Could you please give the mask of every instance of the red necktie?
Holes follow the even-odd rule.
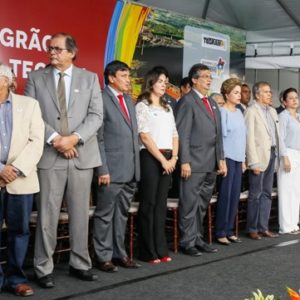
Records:
[[[211,117],[214,119],[214,115],[209,103],[208,99],[205,95],[202,99],[202,101],[204,105],[206,108],[206,109]]]
[[[120,106],[127,120],[130,122],[130,118],[127,110],[125,104],[124,98],[122,94],[120,94],[116,97],[118,97]]]

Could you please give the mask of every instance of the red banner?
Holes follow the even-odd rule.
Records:
[[[22,93],[28,72],[44,66],[48,63],[47,53],[46,52],[47,42],[52,34],[59,32],[66,32],[72,35],[76,40],[79,50],[76,62],[77,66],[96,72],[102,80],[103,70],[103,61],[107,34],[116,1],[114,0],[87,0],[83,1],[65,0],[57,0],[47,1],[33,0],[29,1],[19,0],[1,0],[0,37],[0,62],[11,65],[18,79],[18,93]]]

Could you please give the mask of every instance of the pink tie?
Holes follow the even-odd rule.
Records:
[[[214,119],[214,115],[212,110],[208,101],[208,99],[205,95],[202,99],[203,103],[206,108],[206,109],[211,117]]]
[[[125,105],[124,98],[122,94],[120,94],[116,97],[118,97],[120,106],[127,120],[130,122],[130,118],[127,110]]]

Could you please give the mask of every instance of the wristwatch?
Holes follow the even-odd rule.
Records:
[[[172,158],[175,158],[175,160],[178,160],[178,155],[172,155]]]

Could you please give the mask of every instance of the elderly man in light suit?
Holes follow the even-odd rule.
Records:
[[[45,288],[49,288],[55,285],[52,273],[53,269],[53,255],[56,245],[56,234],[59,215],[63,198],[66,202],[68,207],[71,254],[70,252],[69,271],[70,275],[86,281],[96,280],[97,276],[91,272],[91,261],[88,250],[88,230],[90,189],[93,173],[93,168],[101,164],[100,155],[97,142],[97,131],[102,124],[102,99],[97,75],[88,71],[74,67],[73,62],[76,57],[77,49],[75,39],[66,33],[59,33],[52,36],[48,49],[50,61],[50,66],[30,73],[26,86],[25,93],[34,97],[39,101],[46,126],[44,153],[38,166],[41,186],[40,198],[38,202],[38,220],[35,246],[34,265],[39,285]]]
[[[134,106],[131,99],[126,93],[129,89],[130,85],[129,68],[126,64],[120,61],[113,61],[106,66],[104,73],[105,81],[107,85],[103,92],[104,122],[98,133],[99,147],[103,163],[97,170],[98,180],[98,196],[96,208],[94,216],[94,243],[96,258],[98,262],[97,267],[101,270],[107,272],[115,272],[118,270],[117,265],[127,268],[139,268],[137,263],[129,259],[125,249],[124,240],[127,221],[128,209],[136,190],[136,183],[140,178],[140,168],[137,124]]]
[[[268,82],[258,82],[253,85],[253,95],[256,101],[251,107],[247,108],[245,115],[245,120],[247,128],[247,135],[246,158],[249,169],[249,192],[247,212],[247,227],[249,238],[256,240],[260,240],[262,236],[270,238],[279,236],[269,230],[268,225],[272,201],[271,198],[275,165],[275,161],[279,159],[278,150],[280,146],[279,123],[277,114],[275,109],[271,107],[272,103],[272,92]]]
[[[224,175],[226,175],[226,168],[224,159],[220,113],[216,102],[207,96],[212,80],[211,72],[207,66],[202,64],[196,64],[189,70],[189,77],[192,84],[192,90],[181,99],[176,117],[176,122],[179,135],[180,145],[179,155],[181,166],[181,177],[179,211],[180,218],[179,223],[181,234],[181,238],[180,243],[183,253],[192,256],[200,256],[204,252],[215,252],[218,250],[209,246],[203,239],[204,232],[203,227],[204,218],[212,195],[216,180],[217,170]]]
[[[33,193],[39,192],[39,185],[36,166],[42,154],[43,149],[44,131],[44,123],[42,119],[39,105],[37,101],[31,98],[14,94],[8,90],[13,79],[10,67],[4,65],[0,65],[0,118],[1,122],[0,127],[0,229],[4,219],[7,226],[7,232],[8,236],[7,240],[8,256],[6,271],[4,275],[0,264],[0,291],[2,287],[8,288],[17,295],[24,296],[29,296],[33,294],[32,288],[27,284],[27,280],[23,270],[23,264],[27,250],[30,232],[29,227],[29,223],[33,199]],[[0,232],[0,243],[1,241],[1,230]]]

